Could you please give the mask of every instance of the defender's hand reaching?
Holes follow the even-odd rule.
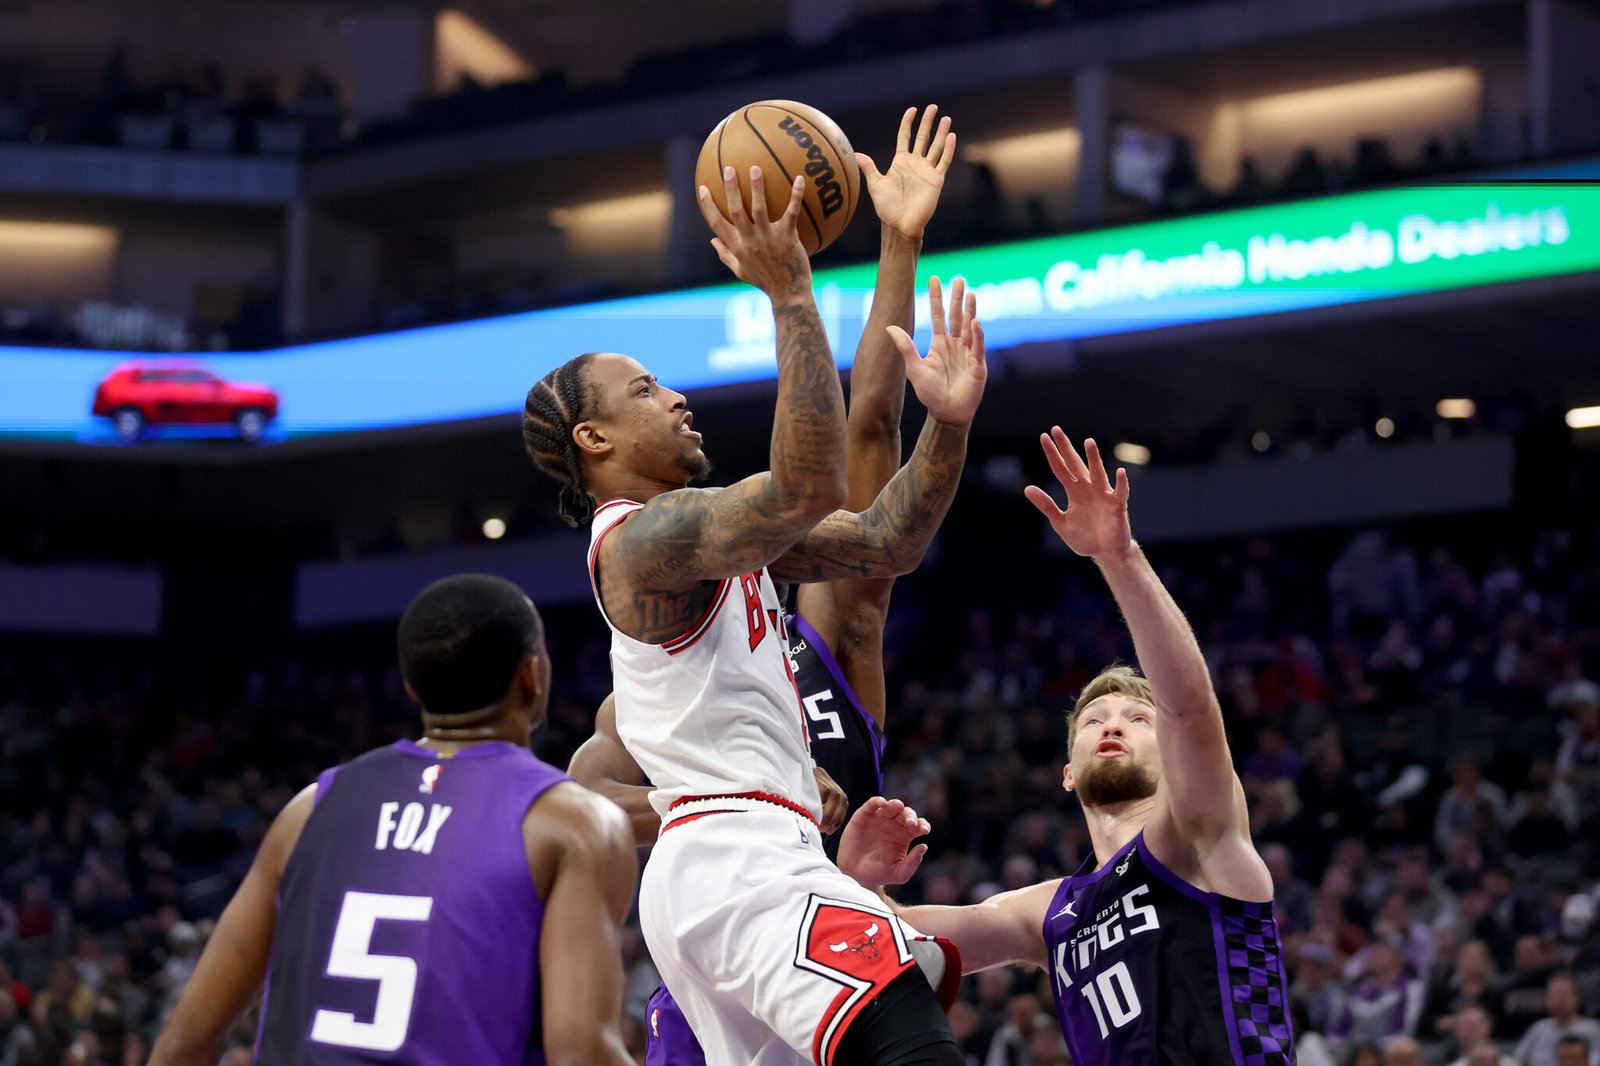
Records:
[[[971,422],[983,394],[987,378],[986,352],[982,327],[976,318],[976,295],[966,290],[963,279],[957,278],[952,288],[952,304],[947,325],[939,278],[935,276],[928,281],[933,337],[926,359],[920,356],[911,337],[899,326],[887,327],[905,362],[907,376],[917,396],[932,416],[942,422],[965,425]]]
[[[706,185],[698,188],[698,202],[703,215],[714,236],[711,243],[720,260],[740,279],[759,288],[776,302],[802,296],[811,298],[811,265],[798,235],[798,223],[805,186],[804,176],[795,177],[786,211],[775,221],[768,216],[764,177],[760,167],[751,167],[751,207],[747,214],[735,169],[728,165],[723,174],[729,216],[721,214]]]
[[[888,171],[880,174],[874,161],[864,153],[856,153],[856,159],[864,177],[875,210],[882,224],[910,239],[920,240],[937,206],[947,172],[955,156],[956,136],[950,132],[951,119],[947,116],[939,119],[936,131],[934,126],[938,105],[929,105],[924,111],[913,141],[912,128],[917,108],[909,108],[903,115],[897,138],[896,151]]]
[[[1045,489],[1031,485],[1025,488],[1025,495],[1047,519],[1061,540],[1077,554],[1098,559],[1124,555],[1135,547],[1130,528],[1128,512],[1129,484],[1125,469],[1117,468],[1114,487],[1109,479],[1096,442],[1090,438],[1084,442],[1085,458],[1080,458],[1060,426],[1040,438],[1043,450],[1053,472],[1065,491],[1068,502],[1066,510],[1059,509]]]

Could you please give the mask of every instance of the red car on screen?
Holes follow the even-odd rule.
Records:
[[[92,410],[95,416],[109,417],[119,438],[130,441],[139,437],[147,425],[232,425],[241,439],[248,441],[258,440],[279,410],[278,394],[264,385],[231,383],[197,364],[129,363],[117,366],[97,387]]]

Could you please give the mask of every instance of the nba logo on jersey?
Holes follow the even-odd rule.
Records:
[[[650,1024],[652,1035],[659,1039],[660,1035],[659,1023],[660,1013],[659,1008],[651,1010],[650,1020]]]
[[[442,769],[441,765],[436,763],[423,770],[421,776],[420,793],[433,794]]]

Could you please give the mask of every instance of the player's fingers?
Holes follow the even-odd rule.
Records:
[[[904,329],[897,325],[891,325],[886,328],[892,342],[900,353],[909,373],[915,373],[914,367],[923,360],[912,338]]]
[[[930,104],[924,109],[912,148],[913,152],[918,155],[925,155],[929,146],[935,119],[938,113],[938,104]]]
[[[946,334],[946,322],[941,283],[937,275],[932,275],[929,280],[929,292],[930,312],[933,333],[936,338]]]
[[[697,203],[706,222],[713,232],[718,234],[732,231],[728,220],[717,206],[709,188],[704,185],[698,187],[697,198]]]
[[[903,113],[896,140],[896,153],[908,151],[911,143],[913,125],[917,111],[916,106],[911,106]]]
[[[856,152],[855,157],[859,167],[866,179],[870,190],[872,184],[881,179],[882,176],[873,159],[865,153]]]
[[[1041,513],[1052,524],[1063,516],[1065,512],[1058,507],[1048,493],[1037,486],[1029,485],[1024,488],[1024,495]]]
[[[735,168],[730,165],[724,167],[723,178],[727,208],[726,215],[730,222],[736,227],[747,217],[744,205],[744,199]]]
[[[1060,426],[1053,426],[1052,431],[1052,437],[1063,460],[1068,470],[1072,473],[1074,481],[1091,481],[1090,471]]]
[[[954,160],[957,142],[957,135],[952,132],[944,136],[938,157],[933,163],[940,174],[946,173]]]
[[[1098,488],[1109,489],[1110,483],[1098,445],[1093,439],[1089,438],[1084,441],[1084,459],[1090,476],[1091,484]]]
[[[970,335],[968,339],[968,348],[972,355],[975,363],[980,366],[986,366],[986,346],[983,329],[981,322],[974,320],[971,326]]]
[[[750,216],[753,223],[759,226],[769,225],[771,221],[767,206],[764,174],[760,166],[751,166],[749,173],[751,193]]]
[[[803,175],[796,175],[792,186],[790,201],[783,215],[779,221],[789,229],[795,229],[801,212],[805,189],[805,179]]]
[[[944,116],[941,120],[933,137],[926,155],[928,162],[937,168],[946,151],[951,123],[950,117]]]
[[[1051,435],[1044,435],[1041,439],[1042,447],[1053,474],[1064,487],[1069,487],[1083,480],[1068,460],[1067,456],[1070,452],[1075,460],[1075,453],[1071,453],[1070,442],[1063,449],[1062,442]]]
[[[964,278],[958,276],[952,284],[950,299],[950,313],[949,334],[952,339],[959,339],[963,336],[965,325],[967,297],[967,292]]]
[[[739,264],[737,258],[719,236],[711,240],[712,247],[721,262],[737,275],[739,271]]]
[[[1126,469],[1118,467],[1116,474],[1116,493],[1120,499],[1124,502],[1128,500],[1130,493],[1130,485]]]
[[[918,823],[919,835],[925,835],[931,831],[931,824],[927,819],[919,818]]]

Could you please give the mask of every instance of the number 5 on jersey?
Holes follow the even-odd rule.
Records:
[[[421,922],[429,919],[433,898],[348,891],[345,895],[334,930],[332,946],[326,972],[327,976],[379,982],[372,1021],[361,1022],[351,1013],[320,1009],[315,1013],[310,1039],[319,1043],[390,1053],[403,1046],[409,1027],[418,974],[416,961],[406,956],[370,954],[369,949],[377,920]]]

